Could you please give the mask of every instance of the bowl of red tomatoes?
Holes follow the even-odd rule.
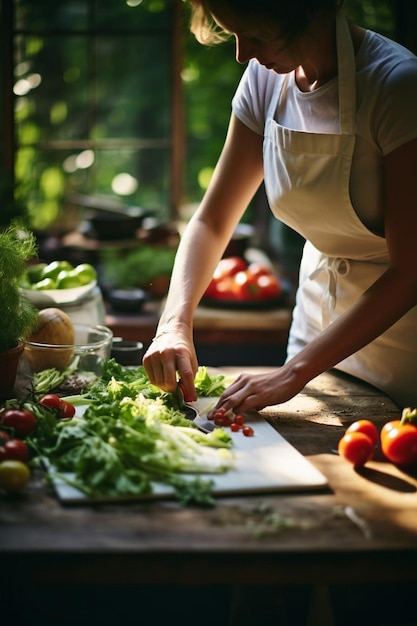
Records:
[[[243,309],[264,309],[282,306],[286,303],[289,293],[289,288],[285,280],[278,276],[271,266],[257,262],[248,262],[243,256],[231,256],[220,259],[202,299],[202,305],[224,308]]]

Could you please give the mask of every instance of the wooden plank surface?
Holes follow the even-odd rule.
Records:
[[[68,507],[60,505],[51,487],[45,485],[43,471],[37,470],[27,490],[18,497],[0,499],[0,578],[12,575],[29,582],[44,577],[45,583],[64,584],[71,581],[103,583],[218,584],[231,582],[252,584],[255,567],[257,584],[316,582],[417,580],[417,481],[415,476],[391,465],[378,456],[362,470],[356,470],[333,452],[347,424],[359,417],[371,417],[379,424],[398,415],[399,411],[388,398],[372,388],[332,373],[320,376],[294,400],[263,412],[265,416],[328,480],[329,488],[317,493],[309,492],[220,497],[214,508],[182,507],[174,501],[139,502],[127,504]],[[228,373],[240,371],[235,368],[222,368]]]

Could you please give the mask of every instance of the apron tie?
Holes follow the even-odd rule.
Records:
[[[327,273],[327,287],[323,291],[321,302],[322,326],[323,329],[329,326],[331,319],[331,314],[334,310],[336,306],[337,283],[338,275],[345,276],[350,272],[350,262],[348,259],[336,257],[329,257],[322,255],[315,269],[310,276],[310,280],[314,280],[323,271]]]

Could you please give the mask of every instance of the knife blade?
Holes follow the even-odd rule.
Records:
[[[179,381],[177,385],[176,394],[180,411],[184,413],[185,417],[191,421],[203,432],[207,434],[213,431],[216,425],[200,414],[196,407],[186,402],[185,401],[183,392]]]

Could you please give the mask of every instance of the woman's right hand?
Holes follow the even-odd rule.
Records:
[[[186,397],[191,401],[197,399],[194,380],[198,367],[198,363],[191,333],[182,332],[177,329],[165,329],[156,334],[143,359],[143,364],[151,382],[165,391],[174,392],[177,385],[178,377],[181,379]]]

